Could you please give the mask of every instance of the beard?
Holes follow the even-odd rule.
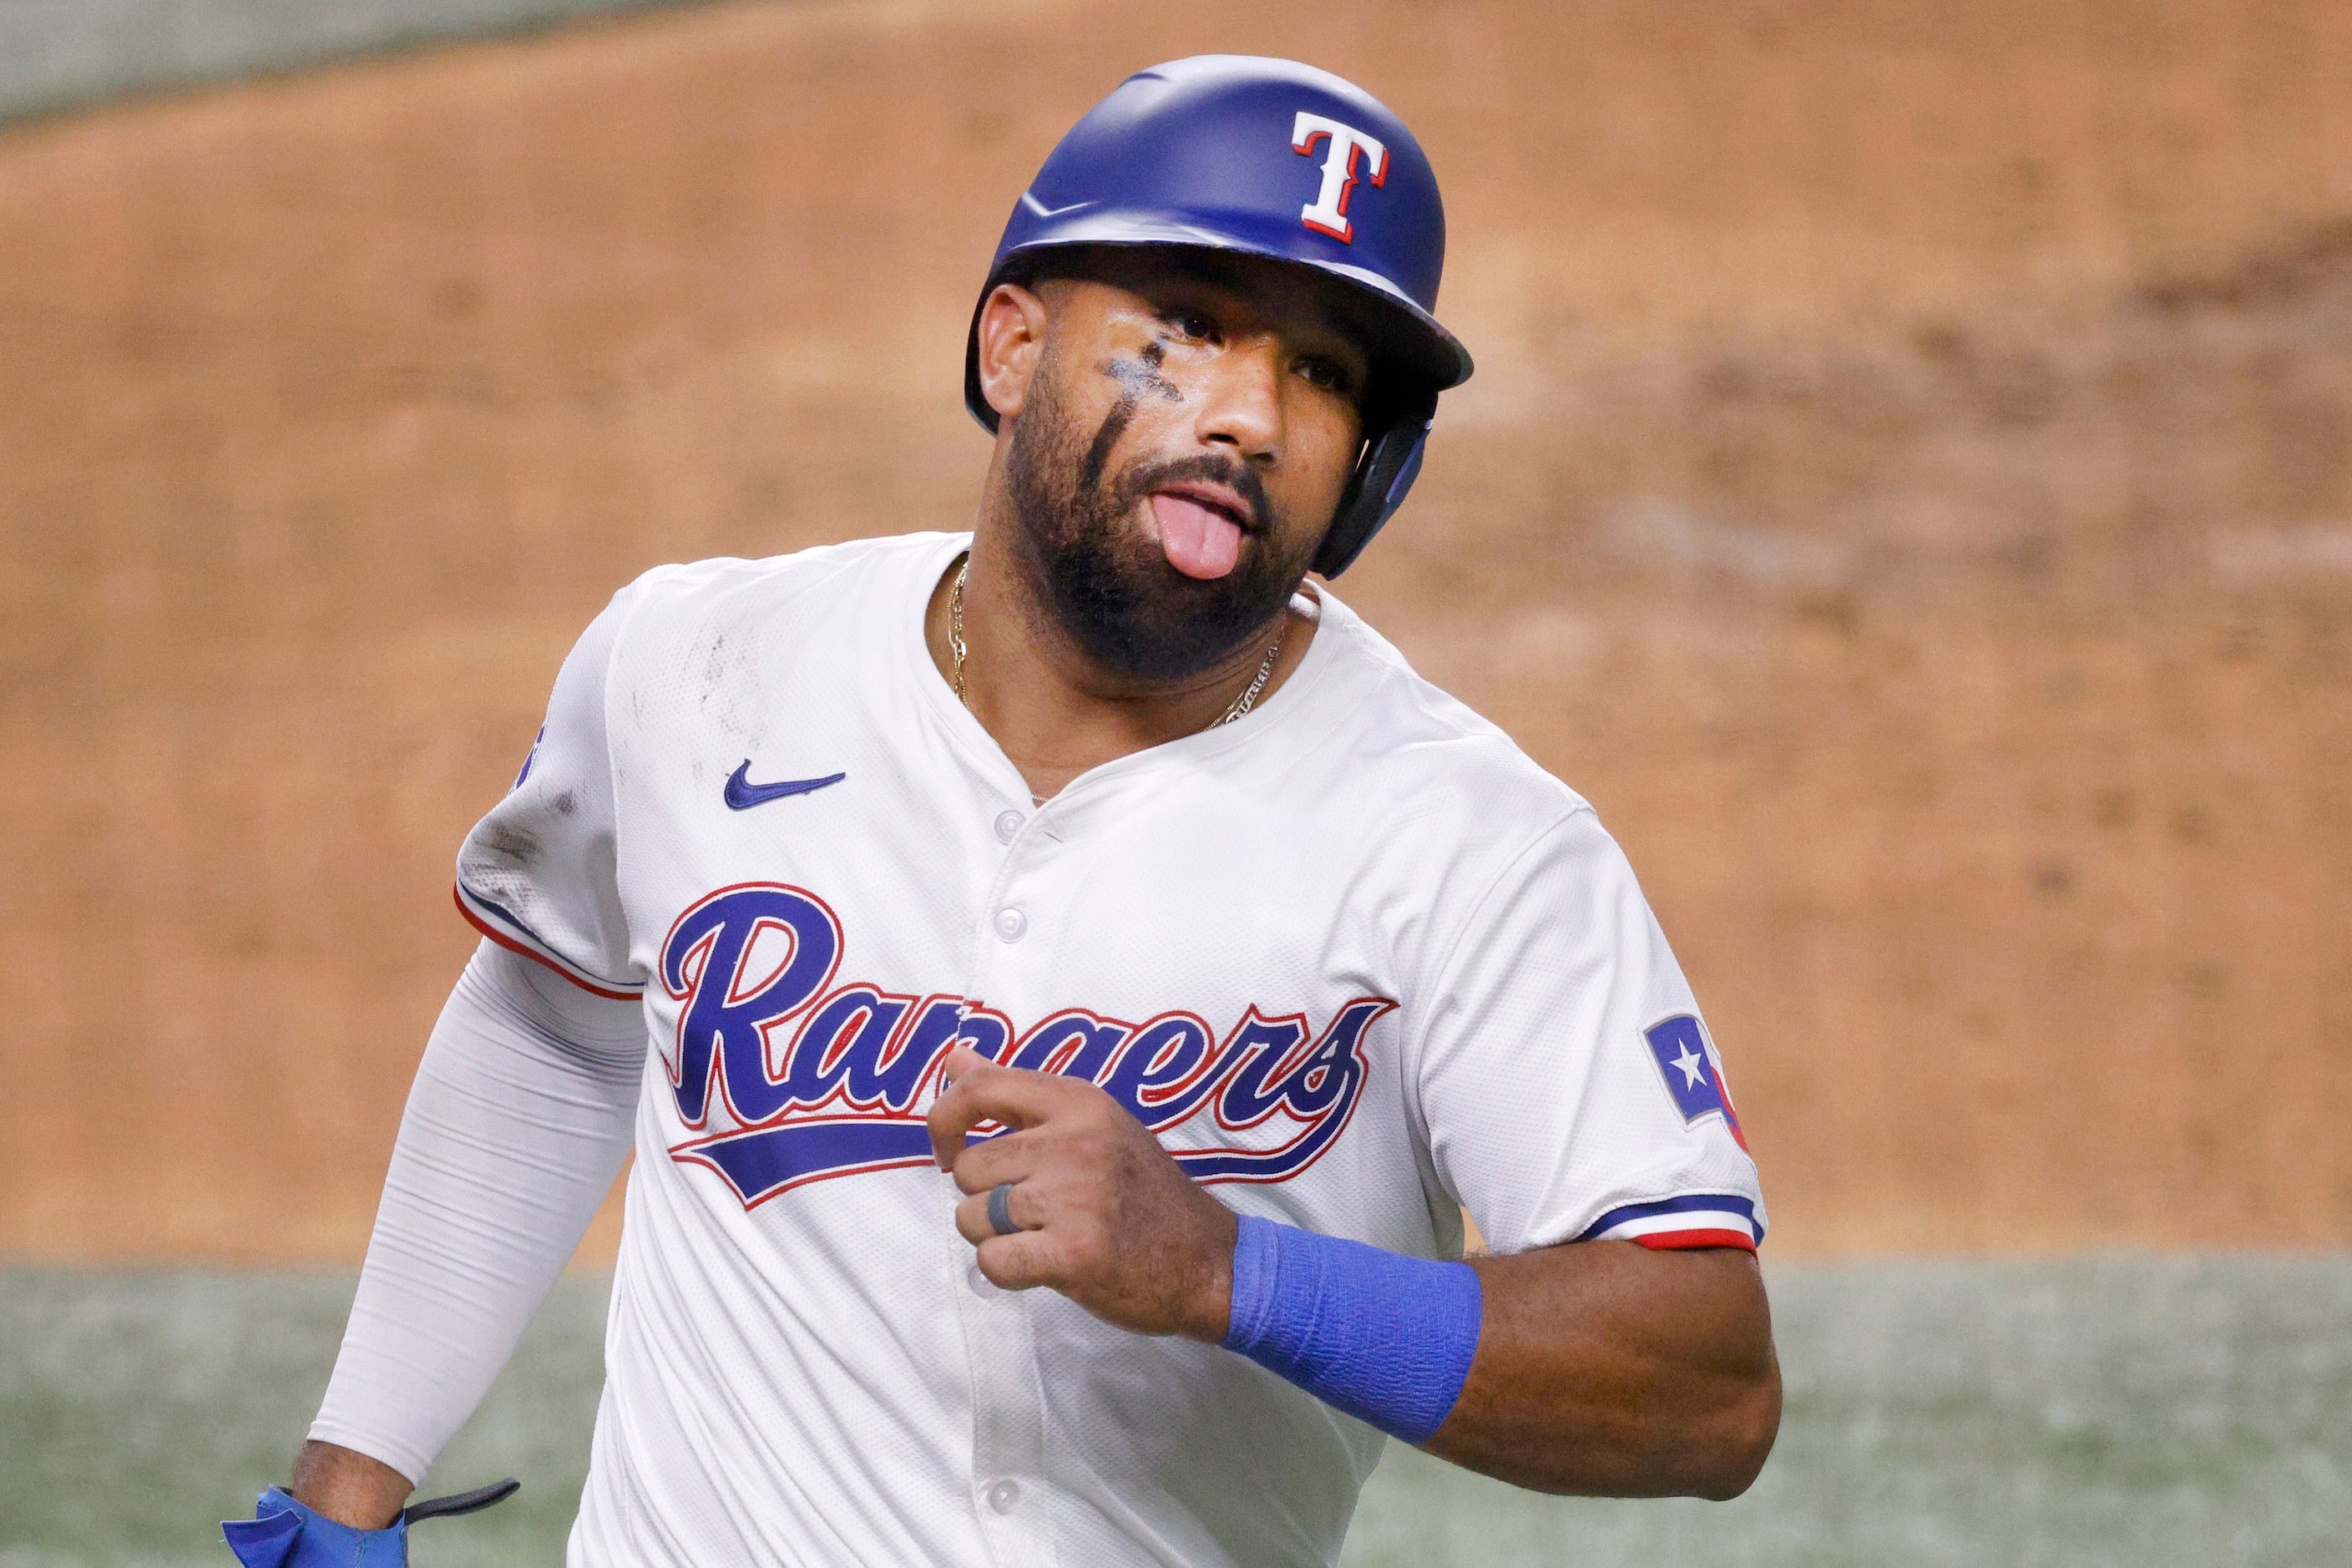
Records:
[[[1016,558],[1035,602],[1062,634],[1105,670],[1144,683],[1180,681],[1209,671],[1267,629],[1302,582],[1318,539],[1310,537],[1295,555],[1285,555],[1275,543],[1286,532],[1270,506],[1256,471],[1247,462],[1213,453],[1133,465],[1105,474],[1101,466],[1131,416],[1132,402],[1123,397],[1095,433],[1082,432],[1071,422],[1055,390],[1057,366],[1049,353],[1033,378],[1008,450],[1006,471]],[[1159,487],[1186,479],[1227,484],[1246,500],[1255,517],[1234,570],[1218,579],[1198,580],[1176,571],[1157,543],[1133,521],[1134,510]]]

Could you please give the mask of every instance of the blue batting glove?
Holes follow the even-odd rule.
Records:
[[[222,1522],[223,1536],[243,1568],[406,1568],[408,1526],[422,1519],[469,1512],[490,1506],[520,1489],[512,1479],[467,1493],[431,1500],[404,1508],[389,1527],[366,1531],[339,1523],[304,1504],[281,1487],[273,1486],[259,1495],[254,1520]]]
[[[223,1536],[244,1568],[405,1568],[407,1521],[404,1511],[386,1529],[362,1530],[341,1524],[302,1503],[280,1487],[273,1486],[259,1495],[253,1521],[223,1522]]]

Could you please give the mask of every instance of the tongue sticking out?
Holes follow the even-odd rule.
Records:
[[[1242,534],[1240,528],[1226,516],[1182,497],[1159,492],[1149,499],[1168,561],[1178,571],[1195,579],[1216,579],[1231,573],[1237,562]]]

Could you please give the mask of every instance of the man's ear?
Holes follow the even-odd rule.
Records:
[[[1043,299],[1018,284],[1004,282],[993,289],[982,307],[978,326],[977,375],[982,395],[1000,418],[1013,418],[1021,412],[1031,380],[1043,353],[1048,315]]]

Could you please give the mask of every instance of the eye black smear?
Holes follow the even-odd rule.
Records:
[[[1138,359],[1113,359],[1100,366],[1101,373],[1120,384],[1122,394],[1106,417],[1088,449],[1081,469],[1081,486],[1088,490],[1097,486],[1109,454],[1133,416],[1140,394],[1148,391],[1171,403],[1181,403],[1182,393],[1159,372],[1165,356],[1164,343],[1156,340],[1142,350]]]

